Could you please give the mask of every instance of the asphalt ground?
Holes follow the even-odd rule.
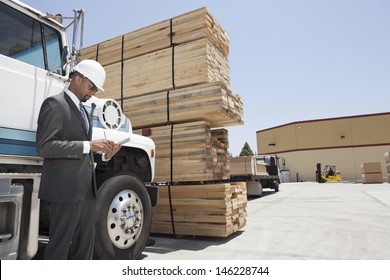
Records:
[[[279,192],[265,191],[261,198],[249,198],[247,206],[247,223],[243,229],[226,238],[219,238],[184,236],[174,237],[170,235],[154,235],[150,236],[156,241],[154,245],[146,248],[142,256],[144,260],[390,260],[390,184],[332,183],[316,183],[305,182],[301,183],[281,183]]]

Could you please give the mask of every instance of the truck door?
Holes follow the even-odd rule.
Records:
[[[29,130],[36,130],[36,122],[40,107],[43,101],[47,96],[59,93],[64,88],[65,73],[61,67],[61,53],[63,39],[61,30],[54,28],[55,24],[49,25],[44,22],[39,20],[35,14],[28,14],[18,10],[18,6],[12,7],[7,5],[1,1],[0,6],[0,90],[2,97],[0,116],[0,127],[12,127],[16,129]]]

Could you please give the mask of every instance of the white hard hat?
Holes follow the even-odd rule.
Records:
[[[104,92],[103,86],[106,78],[106,73],[102,65],[96,61],[87,59],[80,62],[74,67],[74,70],[88,78],[98,89]]]

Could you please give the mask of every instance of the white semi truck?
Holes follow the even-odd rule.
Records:
[[[49,96],[60,93],[69,81],[69,76],[78,58],[77,44],[82,49],[82,41],[84,10],[75,10],[70,24],[65,27],[50,15],[43,13],[16,0],[0,0],[0,92],[1,96],[0,109],[0,259],[31,259],[36,255],[38,248],[38,240],[45,240],[50,226],[44,204],[38,198],[40,176],[43,160],[37,156],[35,141],[38,115],[42,102]],[[115,100],[91,98],[86,105],[91,114],[93,126],[93,139],[107,138],[117,141],[127,138],[131,140],[124,144],[119,152],[108,162],[97,161],[96,172],[98,185],[95,258],[102,259],[138,259],[145,247],[151,229],[151,209],[157,202],[157,189],[151,186],[154,174],[155,154],[155,144],[150,138],[133,134],[131,123],[123,114],[120,106]],[[73,30],[73,43],[68,47],[67,32],[70,26]]]

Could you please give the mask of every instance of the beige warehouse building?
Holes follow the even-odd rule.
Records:
[[[316,176],[315,172],[317,163],[322,163],[322,167],[329,164],[336,165],[337,169],[343,176],[343,180],[361,180],[361,164],[367,162],[381,162],[384,181],[387,181],[387,174],[384,154],[390,151],[390,112],[386,113],[372,114],[295,122],[263,130],[257,131],[257,149],[259,154],[275,154],[285,159],[285,168],[289,170],[290,178],[291,181],[316,181]]]

